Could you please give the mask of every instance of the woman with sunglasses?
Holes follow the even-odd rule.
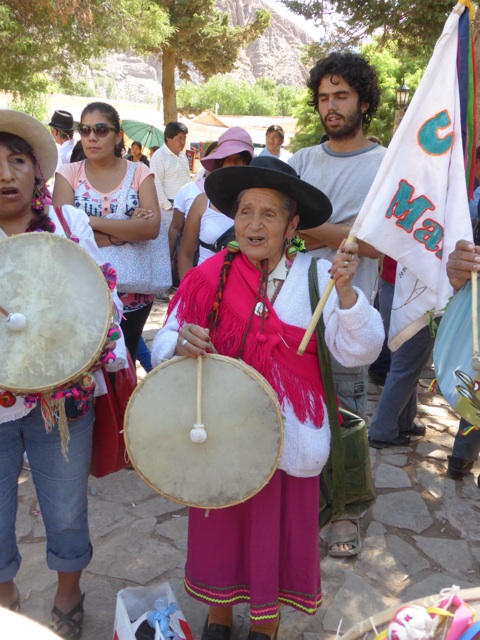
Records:
[[[99,248],[128,242],[132,243],[157,238],[160,226],[160,215],[153,174],[143,162],[133,163],[122,158],[123,138],[119,115],[114,106],[101,102],[93,102],[83,110],[78,128],[86,160],[62,166],[56,174],[53,202],[56,207],[69,204],[84,210],[88,216]],[[154,294],[142,293],[120,294],[124,307],[124,318],[121,325],[131,357],[135,362],[138,343],[153,303]],[[119,204],[130,218],[123,220],[107,218],[109,214],[116,213]]]

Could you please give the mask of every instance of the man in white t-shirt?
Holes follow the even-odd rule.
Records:
[[[164,130],[165,144],[153,154],[150,163],[150,168],[154,173],[154,177],[161,213],[162,219],[166,224],[168,231],[173,215],[173,201],[181,187],[190,180],[190,174],[188,160],[183,150],[185,148],[188,131],[187,127],[181,122],[168,122]]]
[[[378,106],[380,94],[377,75],[374,68],[360,55],[352,53],[332,53],[327,57],[319,61],[311,71],[307,85],[310,92],[310,104],[318,113],[324,129],[329,139],[322,144],[300,150],[290,158],[289,163],[303,180],[310,183],[325,193],[332,203],[333,211],[331,218],[320,227],[301,232],[308,250],[314,255],[331,260],[343,241],[348,237],[350,230],[371,186],[385,153],[386,149],[368,139],[366,133],[371,120]],[[368,379],[368,367],[346,369],[332,359],[332,367],[336,392],[341,406],[357,414],[365,416]],[[328,554],[336,556],[356,555],[360,547],[357,520],[345,517],[333,523]],[[360,262],[353,282],[371,299],[377,277],[379,253],[366,243],[358,241]]]
[[[277,158],[285,162],[287,162],[292,155],[291,153],[283,149],[283,145],[285,136],[283,128],[279,125],[272,125],[267,128],[265,137],[266,145],[258,155],[261,156],[268,156]]]

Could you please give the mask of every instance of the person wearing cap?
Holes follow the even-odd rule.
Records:
[[[283,145],[285,136],[283,128],[279,125],[271,125],[266,129],[265,139],[266,145],[258,155],[260,156],[275,157],[285,162],[287,162],[292,155],[291,153],[283,149]]]
[[[194,201],[190,209],[185,224],[178,254],[178,269],[181,282],[188,270],[194,266],[194,257],[198,246],[199,248],[198,265],[224,248],[233,237],[233,225],[230,217],[226,216],[213,205],[205,193],[201,193]],[[208,174],[221,167],[249,165],[254,155],[254,148],[252,139],[246,130],[240,127],[232,127],[220,136],[217,146],[213,152],[201,159],[202,166]]]
[[[239,358],[255,368],[270,384],[278,398],[285,419],[284,444],[278,468],[268,483],[254,497],[237,505],[208,511],[198,508],[190,508],[185,587],[190,596],[210,605],[201,640],[227,640],[231,637],[232,605],[249,601],[252,626],[248,638],[254,640],[277,638],[281,603],[313,615],[321,602],[318,532],[319,475],[329,455],[330,433],[315,337],[311,338],[303,356],[296,353],[311,318],[308,273],[313,258],[292,249],[291,241],[297,230],[310,228],[314,220],[323,224],[331,214],[331,203],[321,191],[300,180],[292,167],[275,158],[255,157],[249,166],[224,167],[212,172],[205,181],[205,193],[215,207],[234,221],[236,241],[188,273],[173,298],[165,324],[155,338],[151,356],[155,365],[178,355],[196,358],[214,350],[221,355]],[[326,344],[333,355],[348,367],[372,362],[380,352],[384,335],[381,317],[352,282],[358,263],[358,246],[354,242],[343,245],[332,261],[319,260],[316,264],[320,293],[332,278],[336,287],[323,312]]]
[[[51,120],[48,125],[51,129],[51,133],[58,148],[58,156],[57,169],[63,164],[69,163],[70,161],[75,142],[73,138],[74,120],[72,114],[67,111],[60,110],[56,110],[53,115]]]
[[[88,522],[87,487],[92,445],[92,433],[94,420],[93,397],[107,392],[103,373],[95,371],[92,378],[87,372],[82,380],[52,394],[22,395],[0,390],[0,606],[19,611],[20,595],[14,580],[20,568],[21,556],[16,542],[15,527],[17,508],[18,479],[22,470],[23,452],[27,453],[46,532],[47,566],[58,574],[58,581],[52,614],[52,625],[59,637],[77,640],[82,632],[84,594],[80,591],[80,576],[92,557]],[[26,114],[0,109],[0,238],[38,231],[66,236],[61,217],[74,240],[102,267],[103,261],[85,213],[70,206],[64,206],[60,212],[45,204],[46,182],[53,174],[57,163],[57,151],[52,136],[42,124]],[[122,337],[115,346],[116,360],[105,367],[112,371],[127,367],[125,344]],[[120,318],[122,304],[113,290],[112,302]],[[107,339],[105,349],[111,350],[115,345]],[[62,309],[58,309],[59,323],[62,317]],[[68,446],[67,457],[61,450]]]

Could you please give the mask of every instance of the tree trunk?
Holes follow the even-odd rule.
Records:
[[[176,98],[175,77],[175,53],[173,48],[164,48],[162,55],[162,83],[163,109],[164,125],[172,121],[177,121],[178,117]]]

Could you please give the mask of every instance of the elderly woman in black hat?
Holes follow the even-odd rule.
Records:
[[[185,585],[189,595],[210,605],[201,640],[225,640],[231,637],[232,605],[249,601],[252,626],[248,640],[277,639],[280,602],[312,615],[321,603],[318,533],[319,475],[329,455],[330,431],[315,341],[312,337],[303,357],[296,353],[311,316],[308,279],[311,257],[294,251],[289,243],[297,230],[315,227],[329,219],[331,204],[323,193],[299,179],[292,168],[278,159],[257,156],[250,165],[218,169],[205,180],[205,194],[220,211],[234,219],[236,242],[188,273],[171,302],[166,323],[155,339],[152,356],[156,364],[175,355],[195,357],[209,352],[212,343],[217,353],[245,360],[265,377],[276,393],[285,416],[284,448],[277,471],[263,489],[243,504],[208,512],[191,507]],[[332,263],[320,259],[317,264],[319,286],[322,291],[332,277],[336,287],[324,310],[326,344],[337,359],[349,367],[374,361],[382,346],[383,332],[381,317],[352,282],[358,262],[356,243],[341,246]]]
[[[57,573],[58,580],[52,613],[52,626],[60,638],[78,640],[82,632],[84,595],[79,587],[82,570],[89,564],[92,556],[87,513],[87,486],[91,455],[94,417],[93,397],[107,392],[103,375],[97,371],[92,377],[88,376],[49,397],[41,394],[22,395],[0,389],[0,606],[16,611],[21,607],[20,595],[14,580],[20,568],[21,557],[16,540],[15,529],[18,501],[18,479],[22,470],[23,454],[27,453],[46,532],[47,566]],[[0,109],[0,238],[31,232],[42,232],[71,236],[101,267],[103,262],[86,215],[69,205],[57,210],[45,204],[46,182],[54,173],[57,160],[57,149],[48,129],[30,116],[14,111]],[[126,350],[122,339],[123,350],[109,368],[113,370],[126,366]],[[43,410],[53,398],[57,401],[58,417]],[[114,292],[111,299],[120,313],[123,306]],[[62,450],[68,441],[68,460]],[[62,309],[58,309],[58,323],[62,322]],[[61,413],[65,418],[62,432]],[[113,348],[115,344],[110,342],[106,346]]]

